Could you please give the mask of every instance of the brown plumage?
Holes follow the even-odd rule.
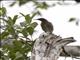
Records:
[[[44,32],[52,33],[53,31],[53,26],[50,21],[49,23],[46,19],[42,18],[38,18],[40,19],[36,19],[41,21],[41,26]]]

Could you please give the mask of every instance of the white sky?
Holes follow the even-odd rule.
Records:
[[[69,23],[68,21],[71,17],[75,17],[80,19],[80,4],[77,5],[64,5],[60,6],[62,5],[57,5],[54,7],[52,7],[47,10],[43,10],[41,11],[42,13],[42,17],[45,18],[51,22],[52,22],[53,26],[54,24],[54,29],[53,33],[56,33],[54,34],[59,35],[64,38],[65,37],[71,37],[71,36],[75,38],[77,41],[77,42],[69,44],[72,45],[79,45],[80,47],[80,25],[78,26],[75,25],[75,22],[73,22]],[[7,12],[9,16],[13,16],[17,14],[19,14],[19,12],[21,12],[25,14],[29,13],[33,10],[34,10],[32,6],[32,4],[27,4],[21,7],[19,7],[16,3],[16,5],[12,7],[8,7],[9,3],[10,2],[12,1],[7,1],[9,2],[3,2],[3,6],[7,7]],[[41,28],[39,24],[36,29],[37,29],[37,31],[34,35],[35,39],[38,35],[39,37],[39,33],[40,35],[43,31],[42,32]],[[22,18],[17,22],[22,21],[23,18]],[[58,60],[64,60],[64,57],[63,59],[61,58]],[[70,59],[68,58],[67,60],[71,60],[71,57]],[[39,17],[34,17],[37,18]],[[79,59],[74,59],[77,60]]]

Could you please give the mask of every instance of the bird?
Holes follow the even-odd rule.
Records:
[[[48,19],[42,18],[38,18],[37,20],[41,21],[41,26],[42,30],[46,33],[49,32],[47,33],[52,33],[54,29],[52,23],[47,20]]]

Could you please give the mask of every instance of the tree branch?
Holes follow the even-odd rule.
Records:
[[[63,50],[62,47],[63,47],[70,43],[75,42],[74,38],[73,37],[63,38],[59,36],[52,34],[44,33],[40,35],[38,39],[37,38],[35,44],[34,42],[33,52],[32,50],[31,60],[57,60],[58,59],[60,55]],[[66,55],[61,54],[64,56]],[[65,52],[65,47],[64,50]],[[67,52],[67,51],[66,50],[66,52]]]
[[[63,57],[65,56],[68,57],[72,57],[70,56],[71,54],[73,58],[78,57],[80,57],[80,46],[65,46],[64,49],[66,53],[67,53],[69,54],[64,54],[64,52],[61,52],[60,56],[64,56]]]

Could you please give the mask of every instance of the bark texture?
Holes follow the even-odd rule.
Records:
[[[80,46],[65,46],[64,49],[67,54],[64,54],[64,52],[61,52],[60,56],[66,57],[64,56],[68,57],[71,57],[72,55],[73,58],[78,57],[80,57]]]
[[[37,38],[35,43],[33,49],[31,57],[31,60],[57,60],[59,57],[61,53],[62,52],[63,52],[62,46],[63,47],[72,42],[76,42],[75,41],[73,37],[63,38],[54,34],[43,33],[38,37],[40,38]],[[68,46],[68,48],[69,48],[69,47]],[[64,49],[65,49],[65,48],[64,47]],[[63,56],[63,53],[62,54]]]

